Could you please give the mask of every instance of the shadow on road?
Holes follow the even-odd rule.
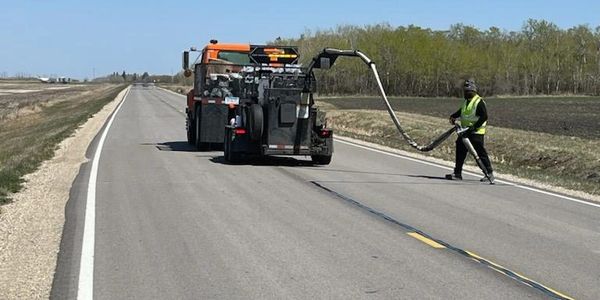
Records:
[[[187,152],[197,152],[196,148],[194,146],[190,145],[185,141],[175,141],[173,142],[169,142],[159,143],[155,144],[156,148],[162,151],[168,151]]]
[[[436,180],[440,180],[449,181],[449,180],[442,176],[436,176],[418,175],[406,175],[406,176],[414,178],[420,178]]]
[[[225,160],[224,156],[218,156],[210,159],[211,162],[220,164],[229,165],[240,165],[263,166],[278,166],[301,167],[315,167],[311,160],[303,160],[290,157],[265,156],[261,157],[257,156],[248,156],[243,159],[240,163],[234,164],[229,163]]]
[[[206,150],[197,150],[195,146],[191,145],[186,141],[171,141],[173,142],[150,143],[145,143],[139,144],[145,146],[155,146],[159,150],[164,151],[187,152],[203,152],[218,151],[222,151],[222,145],[214,144],[209,145]]]

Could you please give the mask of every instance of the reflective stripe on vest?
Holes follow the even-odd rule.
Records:
[[[479,116],[476,115],[476,109],[479,102],[483,100],[479,95],[475,95],[471,100],[465,100],[461,108],[461,114],[460,118],[462,127],[470,127],[474,124],[479,120]],[[475,134],[485,134],[487,121],[486,121],[480,127],[475,129]]]

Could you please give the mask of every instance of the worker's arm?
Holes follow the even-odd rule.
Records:
[[[459,110],[457,111],[450,116],[449,120],[451,124],[454,124],[457,118],[458,119],[460,117],[461,113],[461,109],[457,109]]]
[[[484,122],[485,122],[489,119],[488,118],[486,106],[484,101],[480,101],[476,109],[476,114],[479,118],[477,122],[475,122],[472,128],[472,130],[474,130],[482,126]]]

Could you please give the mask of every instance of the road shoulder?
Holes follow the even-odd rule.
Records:
[[[572,197],[595,203],[600,203],[600,196],[594,195],[580,191],[572,190],[543,183],[533,180],[523,178],[508,174],[494,172],[496,177],[502,181],[544,192],[557,193],[559,196]],[[340,141],[394,154],[408,158],[417,160],[425,163],[437,165],[442,169],[453,170],[453,163],[445,160],[398,149],[377,144],[357,139],[344,136],[336,135],[335,138]],[[464,169],[472,175],[481,173],[481,171],[475,167],[471,166],[465,166]],[[440,170],[440,174],[443,175],[444,170]]]
[[[2,207],[3,212],[0,216],[0,288],[3,298],[16,299],[49,298],[65,221],[65,210],[72,184],[85,163],[89,160],[86,152],[90,144],[111,114],[124,97],[128,89],[125,89],[111,102],[91,118],[70,137],[61,142],[53,158],[43,163],[37,171],[26,176],[25,188],[13,196],[14,201]]]

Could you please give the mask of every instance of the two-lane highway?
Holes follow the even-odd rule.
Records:
[[[321,167],[303,163],[302,159],[282,158],[230,165],[223,163],[222,152],[196,152],[185,141],[184,114],[185,98],[156,88],[132,87],[111,125],[104,140],[91,146],[89,156],[102,147],[97,167],[95,206],[86,206],[89,177],[95,172],[91,164],[84,166],[73,188],[67,211],[67,221],[52,293],[53,298],[70,298],[93,293],[95,299],[313,299],[381,298],[386,299],[513,299],[570,296],[583,299],[600,299],[600,207],[503,184],[492,186],[481,184],[473,177],[463,182],[452,182],[438,179],[446,170],[436,166],[338,141],[331,166]],[[85,215],[90,209],[95,213],[91,268],[81,267],[82,249]],[[79,278],[82,271],[93,276]]]

